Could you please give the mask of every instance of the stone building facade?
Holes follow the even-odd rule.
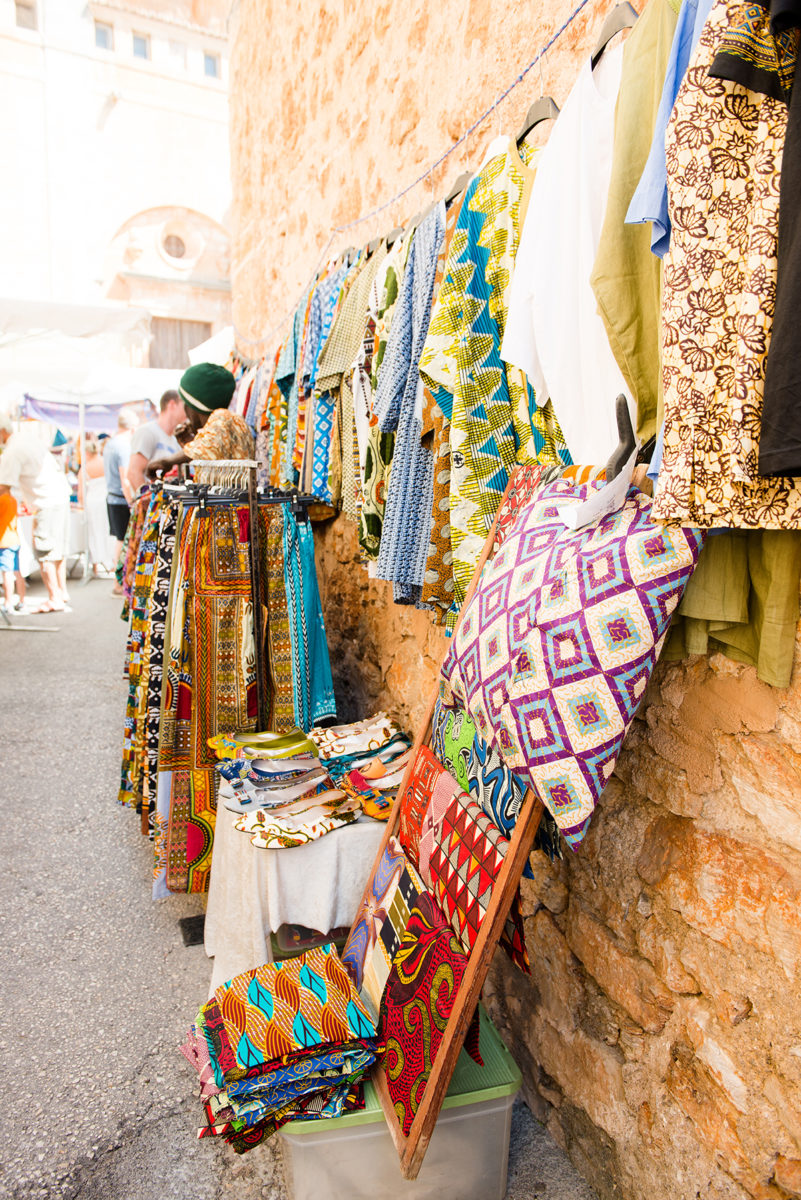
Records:
[[[109,300],[148,310],[153,316],[150,365],[177,368],[187,365],[186,351],[230,323],[229,237],[228,86],[227,0],[0,0],[0,102],[11,118],[0,129],[0,155],[5,166],[0,202],[0,220],[7,234],[0,263],[0,292],[9,298],[97,305]],[[148,365],[147,354],[138,354],[135,365]]]
[[[535,880],[524,885],[527,942],[534,975],[528,981],[498,955],[485,994],[492,1012],[523,1069],[526,1100],[604,1200],[784,1200],[801,1195],[801,684],[780,691],[759,683],[753,670],[718,657],[659,665],[585,843],[559,865],[534,857]],[[276,347],[281,319],[294,304],[334,229],[381,205],[439,157],[531,60],[574,8],[565,0],[546,5],[502,5],[496,0],[456,0],[444,5],[378,0],[369,6],[240,0],[232,12],[231,91],[233,186],[233,312],[241,349],[254,355]],[[369,580],[359,565],[354,528],[341,517],[317,529],[318,566],[343,718],[386,707],[416,726],[433,688],[446,643],[423,613],[393,606],[389,585]],[[362,243],[421,208],[467,166],[476,166],[494,135],[514,130],[542,89],[562,104],[610,5],[590,0],[543,61],[434,176],[376,219],[334,236],[331,250]]]

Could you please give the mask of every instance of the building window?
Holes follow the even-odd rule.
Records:
[[[189,361],[188,352],[211,337],[212,327],[210,323],[194,321],[153,317],[151,321],[151,330],[152,338],[149,350],[149,367],[185,370]]]
[[[168,45],[170,58],[174,66],[186,69],[187,53],[187,47],[184,42],[175,40],[170,40]]]
[[[204,73],[207,77],[220,78],[220,59],[219,55],[204,52]]]
[[[21,28],[37,30],[37,18],[35,0],[15,0],[15,5],[16,25]]]
[[[181,237],[175,234],[169,234],[164,238],[163,245],[164,250],[167,255],[176,259],[180,259],[184,257],[186,253],[186,247],[185,243]]]
[[[98,48],[109,51],[113,51],[113,27],[109,24],[99,21],[95,21],[95,44]]]
[[[133,33],[133,55],[138,58],[148,60],[150,59],[150,38],[146,35]]]

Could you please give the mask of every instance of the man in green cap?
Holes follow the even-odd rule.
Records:
[[[230,411],[229,407],[235,388],[235,380],[232,373],[220,365],[207,363],[193,365],[181,377],[179,392],[186,408],[187,422],[176,430],[176,436],[182,444],[182,449],[175,453],[155,459],[148,464],[147,475],[152,478],[160,471],[166,472],[175,466],[195,460],[240,459],[253,459],[255,452],[255,440],[242,417]]]

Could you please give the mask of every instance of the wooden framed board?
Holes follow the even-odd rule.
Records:
[[[391,1134],[399,1156],[401,1173],[408,1180],[416,1179],[423,1161],[491,962],[541,820],[543,805],[533,790],[529,789],[526,794],[472,951],[450,1016],[430,1072],[422,1099],[407,1136],[403,1133],[392,1103],[383,1066],[376,1065],[372,1078]],[[419,750],[429,742],[433,715],[439,687],[433,694],[421,727],[416,734],[413,751],[398,793],[399,798],[404,792]],[[477,588],[484,567],[494,547],[497,522],[496,516],[471,581],[454,631],[454,635]],[[400,806],[396,803],[393,807],[363,895],[363,904],[371,893],[375,874],[388,843],[398,827]],[[514,471],[501,501],[505,500],[514,478]]]

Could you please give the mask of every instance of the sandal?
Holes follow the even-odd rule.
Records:
[[[359,772],[364,779],[376,782],[376,786],[381,787],[383,778],[404,770],[412,755],[413,750],[409,749],[388,763],[377,757],[365,767],[359,768]]]

